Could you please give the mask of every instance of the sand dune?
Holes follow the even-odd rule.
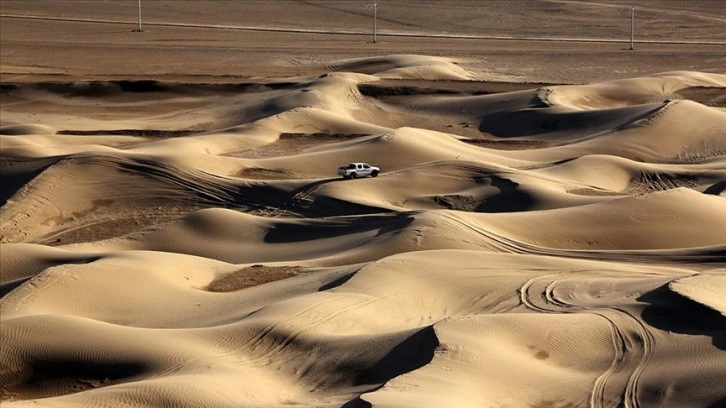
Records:
[[[474,75],[462,67],[455,61],[449,58],[412,55],[393,55],[382,57],[366,58],[341,61],[330,65],[331,69],[338,71],[356,72],[374,75],[379,78],[392,79],[413,79],[436,80],[466,80],[473,79]]]
[[[490,83],[483,80],[465,59],[394,54],[324,63],[318,74],[254,79],[244,83],[127,80],[21,83],[4,85],[0,129],[2,182],[0,284],[3,347],[0,381],[4,406],[71,406],[384,406],[642,407],[720,406],[725,394],[724,269],[726,265],[726,111],[715,93],[726,92],[726,75],[684,70],[580,85]],[[382,167],[378,177],[342,180],[335,168],[358,160]]]

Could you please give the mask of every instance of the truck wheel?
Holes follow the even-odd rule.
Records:
[[[357,175],[355,172],[353,173],[351,173],[349,177],[351,178],[349,179],[356,179]]]
[[[378,175],[378,171],[373,171],[371,174],[372,177],[377,177]]]

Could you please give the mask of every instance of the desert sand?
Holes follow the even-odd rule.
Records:
[[[371,1],[145,1],[143,32],[136,32],[137,1],[3,1],[0,5],[0,398],[3,407],[558,407],[718,407],[726,405],[726,22],[726,5],[718,1],[638,1],[638,42],[629,50],[631,1],[378,1],[377,42],[371,39]],[[350,162],[367,162],[382,168],[378,177],[343,180],[335,169]]]

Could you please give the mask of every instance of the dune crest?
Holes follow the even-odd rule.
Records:
[[[380,78],[393,79],[452,80],[470,80],[475,78],[474,74],[462,67],[454,59],[441,57],[414,55],[392,55],[381,57],[373,57],[338,61],[328,67],[334,70],[342,71],[358,72],[376,76]]]
[[[722,74],[691,72],[667,72],[645,77],[610,81],[596,84],[560,86],[548,88],[546,99],[549,103],[576,109],[602,109],[658,102],[671,99],[679,99],[679,92],[694,88],[721,88],[726,87],[726,75]]]
[[[695,301],[705,305],[721,313],[721,315],[726,316],[726,304],[720,295],[726,286],[726,282],[720,270],[703,271],[697,275],[682,278],[674,281],[669,284],[669,288],[675,292]]]

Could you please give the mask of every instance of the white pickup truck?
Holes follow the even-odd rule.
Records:
[[[380,171],[379,167],[372,166],[366,163],[351,163],[346,166],[339,167],[337,173],[345,179],[354,179],[358,177],[367,177],[365,176],[377,177]]]

